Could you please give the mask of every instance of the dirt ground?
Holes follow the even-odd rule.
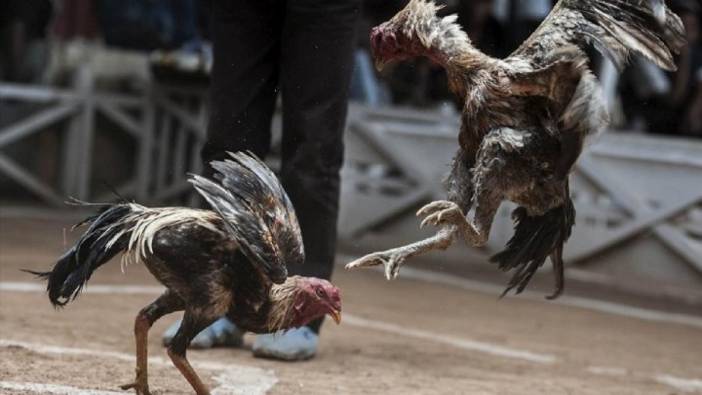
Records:
[[[194,366],[218,393],[323,394],[671,394],[702,393],[702,327],[644,320],[518,297],[498,300],[496,294],[469,291],[436,283],[403,279],[388,283],[375,271],[347,272],[338,269],[333,281],[343,289],[344,321],[341,325],[324,325],[319,356],[310,362],[284,363],[253,358],[249,349],[220,349],[188,352]],[[156,297],[158,288],[142,266],[129,266],[124,275],[117,260],[102,267],[92,279],[87,293],[63,310],[53,310],[42,291],[32,287],[33,279],[18,268],[46,269],[63,250],[62,221],[23,220],[0,218],[0,287],[0,323],[0,393],[11,394],[58,393],[119,394],[118,386],[133,379],[133,351],[132,322],[137,311]],[[150,385],[154,394],[190,394],[188,384],[168,362],[159,335],[175,318],[175,314],[155,323],[150,340]],[[253,339],[247,336],[247,348]]]

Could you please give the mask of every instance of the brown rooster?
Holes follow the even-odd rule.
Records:
[[[166,291],[151,304],[141,310],[135,319],[136,356],[136,381],[121,388],[134,388],[139,395],[149,394],[147,371],[147,332],[156,320],[169,313],[184,310],[182,323],[167,351],[174,364],[192,386],[198,395],[209,394],[208,390],[186,359],[186,349],[193,337],[220,317],[226,315],[241,329],[257,333],[270,333],[303,325],[328,313],[339,324],[341,307],[339,290],[326,280],[287,275],[286,264],[302,264],[304,260],[303,245],[299,226],[291,203],[274,174],[252,154],[231,154],[231,160],[212,162],[219,184],[195,175],[189,180],[215,211],[176,207],[149,208],[133,203],[105,204],[100,213],[76,225],[89,224],[88,228],[73,247],[62,256],[50,272],[34,273],[48,280],[48,295],[53,306],[60,307],[76,298],[95,270],[120,252],[124,252],[123,262],[142,262],[154,277],[166,287]]]
[[[550,257],[554,268],[556,287],[549,299],[559,296],[564,286],[562,251],[574,225],[575,211],[569,195],[568,176],[587,138],[607,126],[608,118],[598,83],[588,66],[587,47],[593,45],[622,69],[631,53],[639,54],[667,70],[675,70],[672,52],[677,52],[684,44],[684,30],[680,19],[667,8],[663,0],[560,0],[541,26],[508,58],[498,59],[487,56],[471,45],[469,38],[456,23],[456,16],[437,17],[438,6],[423,0],[411,0],[408,5],[390,20],[374,28],[371,33],[372,52],[379,67],[387,62],[423,56],[444,67],[448,75],[450,87],[463,103],[459,147],[447,180],[448,200],[431,203],[419,210],[417,216],[427,216],[422,223],[441,227],[435,236],[409,245],[368,255],[348,264],[347,268],[384,264],[387,279],[395,278],[406,259],[433,249],[445,249],[459,236],[475,247],[486,244],[494,215],[505,198],[520,205],[513,213],[515,232],[504,251],[490,258],[503,270],[516,270],[504,293],[516,287],[517,294],[524,289],[537,269]]]

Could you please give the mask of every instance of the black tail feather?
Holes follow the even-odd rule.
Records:
[[[108,204],[99,213],[86,219],[77,225],[90,224],[89,228],[84,232],[75,245],[61,256],[50,272],[23,271],[33,274],[42,279],[47,279],[47,290],[51,303],[56,307],[62,307],[77,297],[96,269],[108,261],[127,246],[127,234],[123,235],[117,242],[109,246],[107,245],[116,234],[124,229],[120,226],[113,226],[131,212],[132,208],[125,204]],[[83,204],[76,200],[71,203]]]
[[[564,263],[562,257],[563,250],[563,246],[561,245],[554,250],[550,257],[553,267],[554,279],[555,285],[554,290],[552,294],[545,298],[549,300],[553,300],[559,297],[563,293],[565,281],[564,276]]]
[[[564,284],[562,252],[564,244],[570,236],[575,217],[575,209],[569,197],[564,205],[554,208],[540,216],[529,216],[526,209],[522,207],[517,208],[512,215],[515,222],[515,233],[508,242],[505,250],[491,257],[490,261],[498,264],[499,268],[504,271],[516,270],[501,297],[505,295],[514,288],[517,295],[524,290],[539,267],[543,265],[547,257],[551,257],[555,278],[555,290],[547,299],[555,299],[562,293]]]
[[[20,271],[34,275],[40,279],[45,279],[49,276],[51,272],[39,272],[26,269],[20,269]]]

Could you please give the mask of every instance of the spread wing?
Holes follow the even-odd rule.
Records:
[[[685,43],[683,23],[665,4],[664,0],[560,0],[540,26],[510,57],[528,58],[536,67],[545,67],[552,59],[552,54],[563,48],[575,46],[583,51],[590,43],[608,57],[621,69],[626,63],[631,52],[640,54],[666,70],[675,70],[672,52],[678,52]]]
[[[232,236],[238,243],[243,253],[252,263],[260,268],[275,283],[282,283],[287,276],[286,263],[302,263],[304,259],[304,250],[300,228],[292,203],[274,173],[252,153],[229,153],[231,158],[223,161],[214,161],[210,164],[217,172],[215,176],[219,183],[194,174],[189,180],[200,194],[223,219]]]
[[[607,56],[621,69],[626,63],[632,52],[643,56],[666,70],[676,70],[672,53],[677,53],[685,43],[684,28],[680,18],[666,6],[664,0],[560,0],[549,15],[539,27],[510,57],[526,58],[538,68],[547,66],[553,59],[553,55],[563,48],[576,47],[582,52],[591,43],[601,52]]]
[[[614,62],[620,69],[624,67],[631,53],[640,54],[664,69],[672,70],[676,68],[673,56],[685,43],[684,28],[679,17],[667,8],[663,0],[560,0],[536,31],[505,61],[516,66],[511,85],[513,94],[527,96],[539,96],[549,98],[555,112],[560,114],[559,127],[561,134],[572,132],[582,138],[603,128],[607,123],[606,109],[602,104],[600,86],[589,70],[586,49],[591,44]],[[577,158],[581,141],[574,145],[572,157]]]

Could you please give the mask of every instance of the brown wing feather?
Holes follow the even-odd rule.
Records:
[[[527,59],[537,67],[545,67],[551,60],[551,54],[565,46],[577,46],[582,52],[588,44],[592,44],[611,59],[620,69],[625,65],[631,52],[639,53],[664,69],[675,70],[672,53],[678,51],[685,43],[683,25],[679,18],[667,8],[662,0],[560,0],[538,29],[509,57]]]
[[[251,262],[261,268],[276,283],[284,281],[287,274],[286,264],[304,263],[304,248],[300,229],[293,206],[279,181],[271,170],[252,153],[229,153],[231,159],[210,162],[216,172],[215,177],[220,183],[193,174],[189,180],[200,194],[223,219],[231,235],[238,243],[242,251]]]

